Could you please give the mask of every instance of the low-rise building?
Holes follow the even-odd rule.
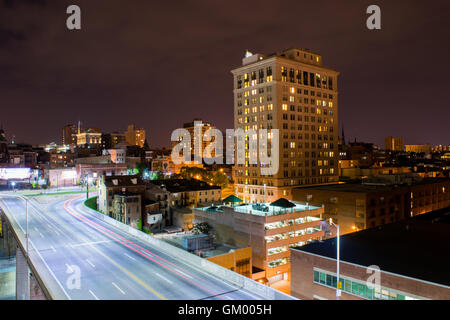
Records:
[[[200,234],[196,235],[182,232],[184,233],[172,234],[163,234],[157,235],[158,238],[177,247],[193,253],[214,263],[230,270],[238,273],[247,277],[252,278],[252,247],[238,247],[218,242],[214,238],[211,234]]]
[[[350,183],[320,186],[302,187],[298,188],[293,191],[294,200],[308,203],[319,206],[324,206],[324,219],[332,218],[340,227],[340,232],[344,234],[405,219],[409,217],[450,206],[450,179],[430,178],[423,179],[408,175],[382,175],[363,183]]]
[[[169,205],[172,207],[189,207],[189,208],[208,205],[212,203],[219,202],[221,199],[221,188],[196,179],[169,179],[165,180],[155,180],[151,181],[151,184],[159,186],[169,192]]]
[[[291,266],[292,272],[291,295],[301,299],[335,300],[337,286],[341,287],[341,300],[413,300],[417,299],[450,300],[450,279],[448,268],[450,261],[447,253],[450,252],[450,210],[447,208],[390,224],[342,236],[340,242],[339,286],[337,281],[336,238],[314,243],[296,248],[291,248]]]
[[[344,179],[361,179],[369,177],[375,177],[381,175],[396,174],[400,174],[409,173],[413,171],[408,167],[377,167],[363,168],[356,166],[350,166],[345,168],[344,167],[340,168],[340,176],[341,180]],[[351,161],[349,160],[341,160],[344,161]]]
[[[103,151],[103,155],[109,155],[112,162],[118,164],[122,164],[126,163],[126,149],[106,149],[104,150]]]
[[[77,178],[77,174],[75,168],[63,168],[53,169],[53,168],[48,170],[48,181],[51,187],[61,187],[76,186],[78,183]]]
[[[127,169],[126,164],[104,163],[80,163],[76,165],[77,181],[85,183],[87,180],[89,184],[95,184],[102,175],[111,176],[127,175]]]
[[[114,217],[114,212],[115,208],[114,201],[116,195],[124,193],[127,195],[144,195],[145,193],[146,187],[145,183],[141,180],[139,176],[128,176],[124,175],[120,176],[111,176],[101,175],[98,184],[98,192],[97,207],[99,211],[111,217]],[[125,198],[118,198],[118,203],[120,203]]]
[[[149,224],[150,229],[158,228],[160,231],[164,227],[172,225],[171,212],[169,204],[169,197],[170,193],[165,189],[157,185],[150,183],[146,184],[145,198],[157,204],[158,206],[157,212],[161,215],[161,221],[157,221],[156,217],[151,217]]]
[[[76,154],[69,152],[57,152],[54,151],[50,152],[50,167],[52,168],[56,168],[73,167],[75,164]]]
[[[123,223],[131,226],[135,228],[139,229],[138,225],[142,218],[142,213],[141,194],[125,191],[114,192],[113,196],[112,217],[113,218]]]

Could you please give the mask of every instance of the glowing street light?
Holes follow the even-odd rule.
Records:
[[[336,294],[336,300],[339,300],[339,298],[341,295],[341,287],[342,289],[341,283],[339,277],[340,254],[340,234],[339,225],[338,225],[334,223],[333,222],[331,217],[329,220],[330,225],[334,225],[337,229],[337,260],[337,273]]]

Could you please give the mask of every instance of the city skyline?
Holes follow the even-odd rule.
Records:
[[[272,315],[272,301],[293,300],[281,309],[295,308],[298,300],[450,300],[449,253],[450,247],[450,135],[447,87],[448,28],[445,13],[450,13],[450,1],[364,0],[332,1],[232,1],[184,0],[174,2],[90,0],[0,0],[0,267],[0,300],[175,300],[179,304],[164,313],[198,317]],[[216,300],[222,308],[207,307],[208,300]],[[259,304],[244,302],[257,299]]]
[[[83,122],[88,126],[99,127],[106,132],[122,130],[131,122],[146,129],[151,148],[170,146],[170,133],[197,116],[223,130],[233,127],[233,78],[230,70],[239,65],[246,49],[254,53],[278,52],[290,47],[308,48],[323,55],[325,64],[340,71],[340,131],[343,122],[347,140],[367,141],[382,146],[386,135],[402,137],[406,144],[448,144],[445,123],[448,111],[443,108],[449,99],[443,95],[448,79],[440,76],[438,81],[431,81],[450,48],[447,43],[437,43],[434,39],[444,39],[444,19],[431,19],[435,12],[444,12],[448,6],[446,2],[420,3],[378,1],[383,13],[382,30],[372,31],[365,29],[366,3],[351,3],[344,5],[326,1],[326,6],[289,2],[254,5],[239,3],[240,10],[208,3],[181,3],[175,11],[170,4],[138,4],[128,2],[126,6],[112,3],[79,1],[83,16],[82,30],[72,33],[65,28],[67,0],[56,3],[4,1],[0,13],[0,68],[4,75],[0,81],[3,111],[1,121],[7,134],[18,142],[41,144],[60,141],[60,128],[69,123]],[[171,110],[170,117],[161,116],[160,110]],[[272,17],[271,12],[283,12]],[[256,14],[247,15],[250,10]]]

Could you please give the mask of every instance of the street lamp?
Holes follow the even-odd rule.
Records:
[[[335,224],[332,220],[332,218],[329,219],[330,225],[334,225],[337,229],[337,244],[336,248],[337,252],[336,258],[337,256],[337,275],[336,294],[336,300],[339,300],[339,298],[341,295],[341,285],[339,277],[340,273],[339,274],[340,256],[340,234],[339,225]]]
[[[27,259],[29,256],[28,246],[29,238],[28,221],[28,200],[29,199],[25,198],[26,208],[26,251]]]

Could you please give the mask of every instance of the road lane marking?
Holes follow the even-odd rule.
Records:
[[[92,249],[93,249],[118,268],[126,274],[144,287],[163,300],[167,300],[167,298],[163,296],[163,295],[159,293],[147,284],[119,264],[100,250],[93,246],[92,245]]]
[[[73,273],[73,269],[66,263],[65,265],[66,265],[70,273]]]
[[[56,249],[52,246],[50,246],[53,252],[56,252]]]
[[[136,259],[135,258],[131,256],[126,253],[124,253],[124,255],[133,260],[136,261]]]
[[[187,277],[192,279],[192,276],[189,275],[184,272],[183,272],[179,270],[176,271],[182,274]]]
[[[34,229],[36,232],[40,232],[39,231],[35,226]]]
[[[56,230],[53,231],[59,236],[61,234]]]
[[[86,258],[86,262],[89,264],[94,268],[95,268],[95,265],[87,259]]]
[[[119,291],[123,294],[125,295],[125,292],[119,287],[118,286],[118,285],[113,282],[112,281],[112,285]]]
[[[44,238],[43,234],[40,232],[39,233],[42,238]]]
[[[101,300],[90,290],[89,289],[90,294],[97,300]]]
[[[174,273],[190,281],[190,282],[206,291],[211,292],[211,291],[195,282],[192,281],[193,277],[184,272],[180,272],[179,267],[178,266],[143,248],[138,245],[130,240],[126,239],[107,228],[93,221],[88,218],[83,214],[77,212],[78,209],[71,208],[72,202],[81,197],[74,197],[64,202],[64,209],[71,215],[75,218],[83,222],[92,228],[127,247],[154,262]],[[178,268],[175,270],[168,267],[154,259],[152,257],[158,258]],[[130,246],[133,245],[148,252],[150,254],[145,254]],[[146,283],[143,283],[133,275],[128,275],[147,288]],[[130,244],[130,245],[123,242],[117,238],[111,235],[112,234],[122,239]],[[98,250],[94,247],[91,247],[95,250],[102,254],[102,252]],[[125,270],[121,269],[123,271],[128,274],[126,268]],[[151,291],[156,294],[154,290],[150,288]],[[118,267],[124,268],[120,264]],[[211,282],[207,283],[211,285]],[[127,255],[129,258],[131,257]],[[110,257],[106,257],[107,259]],[[130,258],[134,260],[134,258]]]
[[[73,245],[71,245],[72,248],[82,246],[93,245],[97,244],[108,243],[112,241],[110,240],[102,240],[104,241],[90,242],[85,242]]]
[[[168,279],[167,278],[163,276],[158,273],[155,273],[155,275],[162,279],[171,284],[173,284],[173,282]]]

